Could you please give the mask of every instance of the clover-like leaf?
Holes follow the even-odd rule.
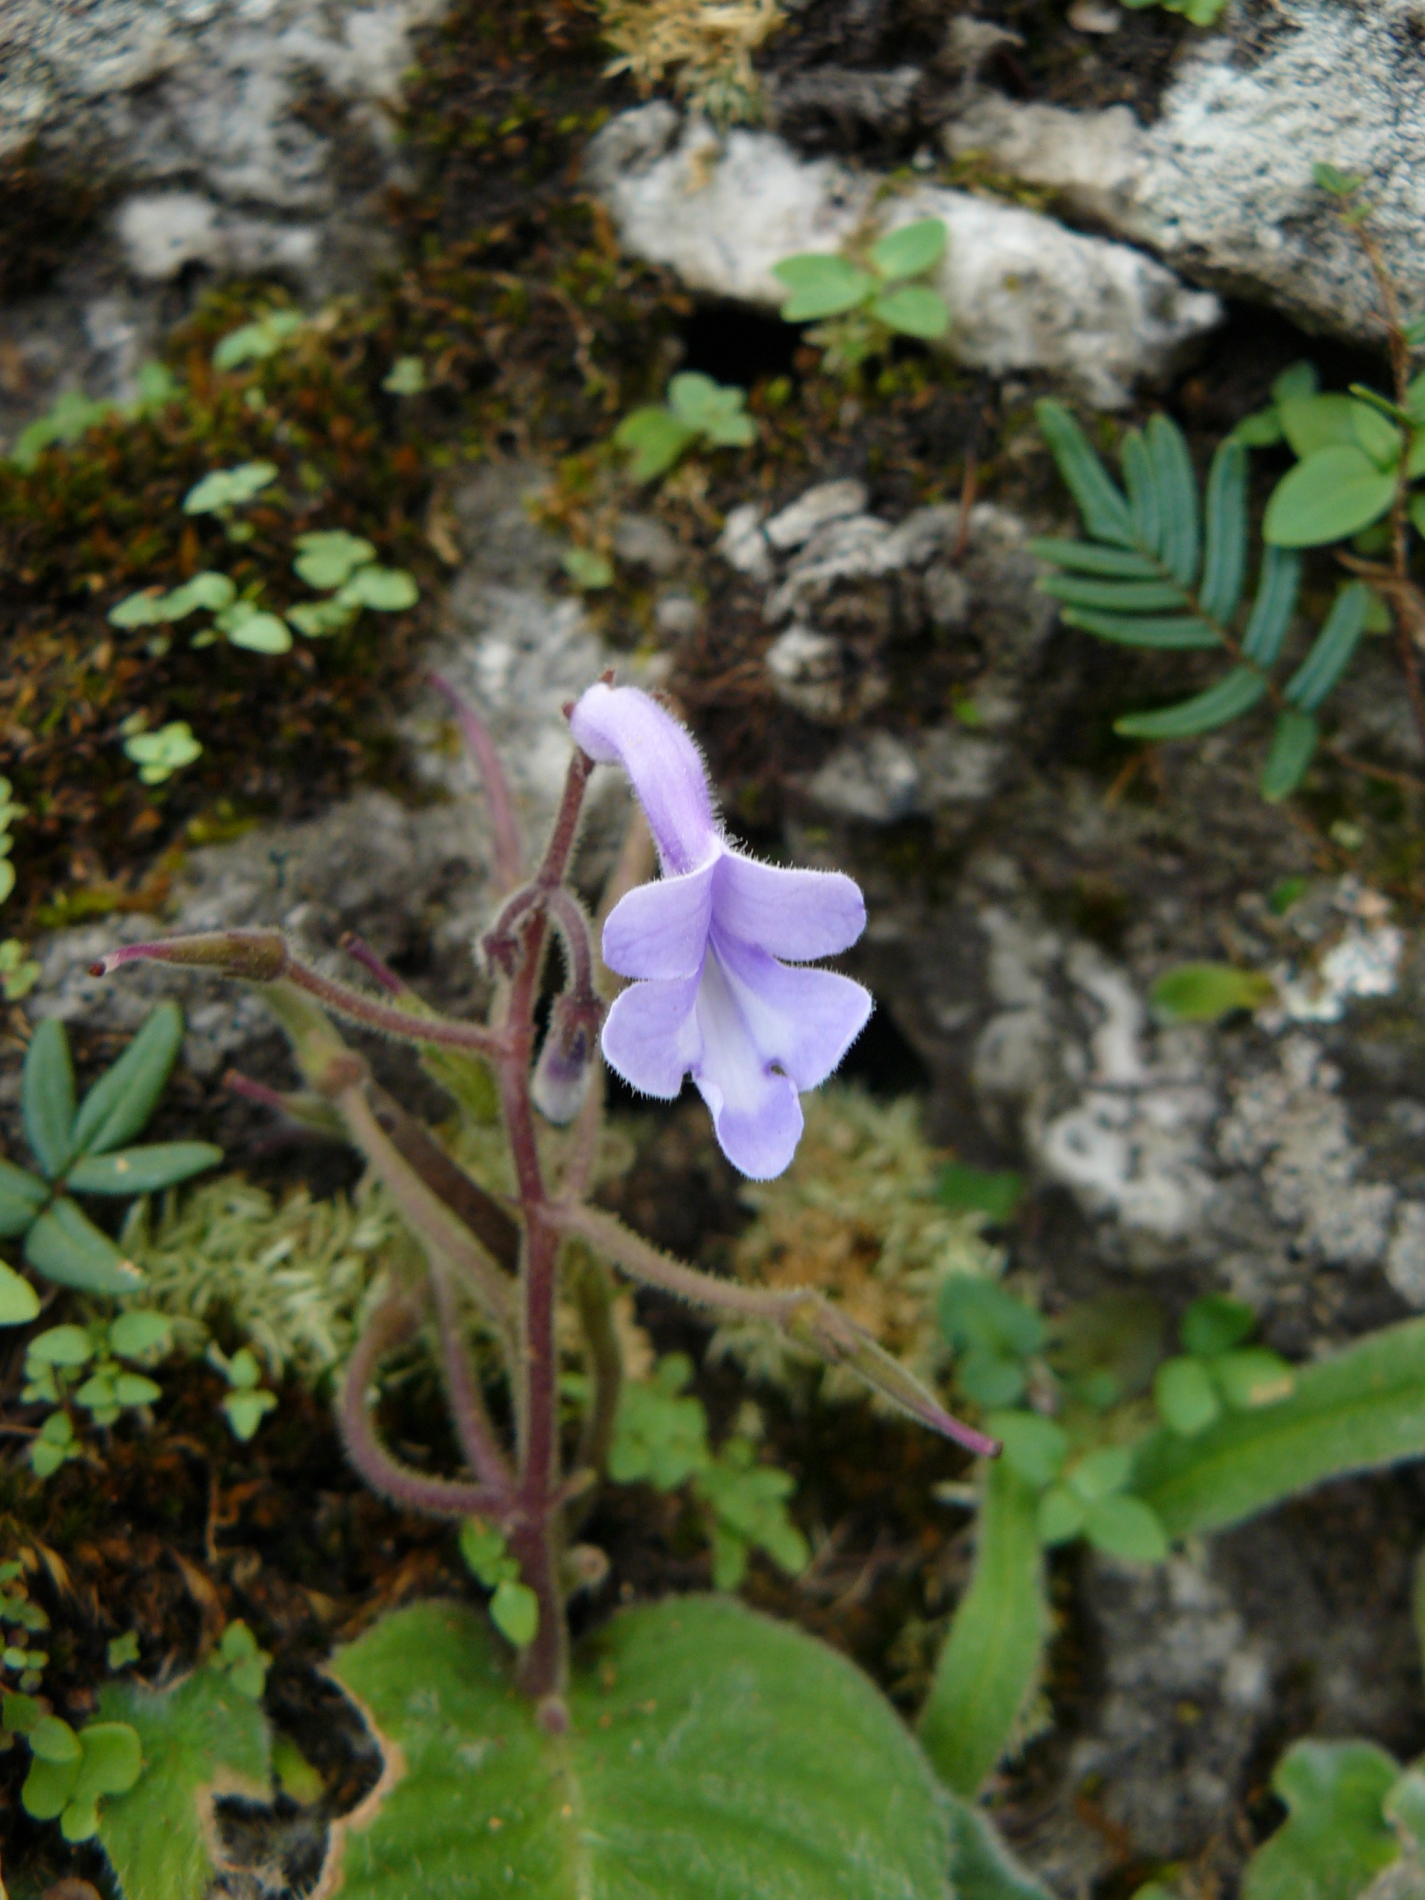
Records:
[[[882,237],[872,248],[870,255],[873,266],[884,279],[896,279],[916,276],[932,268],[944,256],[949,235],[942,219],[930,218],[904,225]]]
[[[633,412],[621,421],[614,433],[614,442],[631,455],[630,474],[635,481],[642,482],[654,479],[668,470],[697,438],[698,430],[660,406],[646,406]]]
[[[251,501],[259,492],[277,479],[278,468],[269,462],[257,461],[237,465],[228,469],[212,471],[189,490],[183,501],[183,509],[186,514],[222,513]]]
[[[1039,1503],[1037,1516],[1038,1534],[1041,1542],[1051,1546],[1070,1541],[1081,1534],[1086,1522],[1089,1508],[1084,1499],[1066,1484],[1053,1484],[1044,1494]]]
[[[1132,1496],[1113,1493],[1091,1505],[1086,1514],[1084,1532],[1094,1548],[1121,1559],[1136,1562],[1161,1562],[1168,1555],[1169,1543],[1161,1521],[1146,1503]]]
[[[292,565],[299,577],[312,587],[324,591],[338,588],[361,566],[376,561],[376,548],[369,541],[342,531],[307,532],[297,537],[295,543],[298,553]]]
[[[341,632],[351,624],[360,610],[358,604],[335,598],[295,604],[285,610],[285,619],[306,638],[323,638]]]
[[[866,302],[877,290],[877,280],[842,257],[832,254],[803,253],[784,259],[773,267],[772,273],[790,293],[780,312],[787,322],[813,321],[844,313]]]
[[[219,571],[206,570],[197,574],[166,597],[164,619],[178,620],[195,611],[204,610],[216,613],[229,606],[236,597],[236,586],[229,576]]]
[[[124,751],[140,768],[139,776],[143,783],[153,785],[163,783],[176,772],[201,756],[203,748],[186,721],[169,722],[157,731],[134,734],[125,741]]]
[[[1204,1430],[1220,1416],[1222,1404],[1218,1390],[1206,1365],[1198,1359],[1188,1355],[1169,1359],[1159,1368],[1154,1380],[1154,1398],[1159,1414],[1171,1430],[1181,1435],[1192,1436]]]
[[[122,1054],[89,1089],[80,1105],[73,1132],[74,1148],[82,1155],[98,1155],[127,1145],[146,1125],[158,1102],[181,1047],[184,1027],[182,1011],[175,1002],[165,1002],[155,1009]]]
[[[986,1430],[1002,1443],[1002,1461],[1026,1483],[1039,1490],[1045,1489],[1060,1475],[1068,1455],[1070,1440],[1061,1425],[1033,1411],[994,1411],[986,1421]]]
[[[871,314],[897,332],[927,340],[933,340],[945,334],[949,326],[950,314],[945,301],[934,291],[926,287],[907,285],[878,296],[870,306]]]
[[[76,1203],[62,1196],[35,1221],[24,1238],[25,1259],[50,1281],[93,1293],[121,1295],[131,1293],[143,1283],[143,1275],[98,1228],[90,1222]]]
[[[73,1192],[107,1195],[136,1195],[170,1187],[220,1163],[224,1152],[213,1144],[189,1141],[155,1144],[80,1158],[68,1171],[67,1184]]]
[[[292,643],[291,633],[284,620],[275,614],[258,609],[251,601],[237,600],[216,616],[214,624],[226,637],[231,644],[248,650],[269,654],[279,654],[290,650]]]
[[[214,347],[211,358],[213,367],[221,371],[231,370],[251,361],[263,360],[275,354],[303,328],[306,319],[296,311],[283,309],[271,312],[229,333]]]
[[[415,605],[419,597],[419,589],[413,577],[404,570],[375,565],[365,565],[357,568],[340,592],[340,600],[382,612],[404,611]]]
[[[231,1392],[222,1402],[222,1409],[236,1438],[244,1442],[251,1440],[255,1435],[264,1416],[278,1404],[277,1394],[265,1389]]]
[[[72,1060],[64,1024],[56,1017],[44,1017],[31,1036],[22,1071],[21,1104],[26,1137],[46,1177],[52,1180],[60,1176],[74,1153],[75,1090]]]

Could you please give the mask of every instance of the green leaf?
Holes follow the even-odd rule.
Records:
[[[1279,412],[1284,434],[1293,451],[1302,460],[1328,447],[1346,445],[1358,446],[1352,420],[1352,400],[1341,394],[1321,395],[1304,391],[1279,403]]]
[[[123,1256],[111,1240],[93,1225],[72,1200],[60,1197],[33,1225],[24,1238],[25,1259],[51,1282],[89,1292],[119,1295],[134,1292],[144,1281],[139,1269]]]
[[[45,1017],[35,1029],[26,1052],[22,1078],[21,1101],[26,1137],[47,1179],[60,1177],[74,1153],[75,1107],[74,1076],[67,1035],[62,1022],[56,1017]]]
[[[569,1694],[570,1729],[563,1737],[542,1732],[531,1704],[516,1693],[474,1609],[432,1601],[395,1612],[334,1658],[331,1671],[369,1714],[387,1752],[405,1771],[388,1775],[364,1825],[339,1837],[326,1879],[349,1900],[479,1900],[498,1891],[531,1900],[574,1900],[578,1896],[755,1894],[761,1900],[949,1900],[947,1822],[928,1765],[890,1708],[851,1664],[790,1626],[773,1623],[727,1600],[683,1597],[621,1614],[600,1629],[578,1655]]]
[[[1274,404],[1240,419],[1225,441],[1236,443],[1248,449],[1274,446],[1285,438],[1278,409]]]
[[[1043,1490],[1058,1477],[1068,1454],[1070,1440],[1064,1429],[1054,1421],[1032,1411],[996,1411],[987,1418],[985,1429],[1002,1444],[1002,1461],[1023,1481],[1037,1490]]]
[[[1087,1517],[1088,1505],[1080,1496],[1066,1484],[1055,1484],[1040,1498],[1036,1521],[1038,1538],[1048,1547],[1070,1541],[1082,1533]]]
[[[1320,188],[1336,196],[1349,197],[1355,194],[1365,182],[1362,176],[1345,172],[1326,162],[1315,162],[1312,166],[1313,180]]]
[[[62,1764],[53,1764],[37,1757],[32,1763],[21,1791],[21,1804],[32,1818],[43,1821],[58,1819],[68,1804],[78,1777],[79,1765],[77,1760]]]
[[[1248,457],[1244,448],[1229,438],[1217,448],[1209,473],[1205,502],[1206,545],[1199,599],[1204,614],[1224,625],[1231,622],[1240,601],[1244,582],[1249,523],[1247,488]]]
[[[1171,574],[1183,587],[1191,586],[1198,573],[1200,556],[1197,484],[1187,444],[1180,428],[1161,412],[1150,417],[1146,431],[1147,449],[1152,461],[1162,511],[1162,555]]]
[[[997,1834],[987,1814],[969,1801],[956,1798],[950,1802],[950,1824],[953,1844],[951,1864],[956,1900],[1053,1900],[1047,1889],[1020,1867]]]
[[[381,387],[388,393],[399,396],[413,396],[421,393],[428,387],[428,378],[423,360],[418,356],[407,355],[397,358],[382,381]]]
[[[1243,639],[1243,656],[1264,670],[1269,670],[1279,657],[1295,607],[1301,579],[1302,560],[1296,552],[1268,546],[1264,551],[1257,592]]]
[[[1292,1745],[1276,1769],[1271,1785],[1290,1810],[1288,1821],[1252,1857],[1243,1877],[1243,1900],[1356,1900],[1376,1874],[1399,1858],[1399,1841],[1383,1814],[1383,1804],[1399,1775],[1399,1765],[1383,1749],[1364,1741],[1329,1742],[1305,1741]]]
[[[1425,1321],[1416,1320],[1372,1333],[1348,1349],[1295,1370],[1296,1389],[1288,1399],[1250,1411],[1229,1413],[1197,1438],[1190,1440],[1155,1432],[1138,1446],[1132,1490],[1155,1508],[1172,1539],[1237,1523],[1323,1480],[1425,1454]]]
[[[1127,715],[1115,721],[1114,730],[1123,736],[1162,741],[1196,736],[1229,723],[1251,708],[1266,691],[1266,679],[1256,668],[1242,666],[1233,669],[1211,687],[1178,705],[1155,712]]]
[[[772,273],[790,293],[780,312],[786,322],[800,322],[821,319],[841,314],[865,302],[876,290],[876,280],[840,256],[806,253],[790,257],[773,266]]]
[[[981,1407],[1009,1406],[1021,1399],[1029,1384],[1022,1360],[998,1346],[976,1346],[965,1352],[957,1364],[955,1371],[956,1382],[966,1396]]]
[[[0,1235],[11,1237],[24,1232],[50,1197],[50,1188],[37,1177],[6,1161],[0,1160]]]
[[[26,1279],[4,1263],[0,1261],[0,1326],[23,1325],[37,1317],[39,1312],[39,1300],[34,1288]]]
[[[1150,1000],[1162,1017],[1181,1022],[1214,1022],[1239,1009],[1258,1009],[1275,998],[1276,988],[1270,976],[1224,963],[1202,962],[1177,965],[1158,978],[1150,992]]]
[[[1277,376],[1270,389],[1274,402],[1280,404],[1300,396],[1310,396],[1318,393],[1320,385],[1319,373],[1312,362],[1303,359],[1295,362]]]
[[[111,1324],[109,1330],[110,1349],[118,1356],[129,1359],[140,1360],[167,1350],[172,1338],[172,1322],[166,1315],[144,1310],[132,1310],[119,1315]]]
[[[1126,431],[1121,444],[1121,462],[1137,541],[1160,557],[1163,552],[1163,499],[1159,491],[1157,472],[1145,438],[1140,430]]]
[[[1154,1380],[1154,1398],[1159,1414],[1168,1428],[1179,1435],[1191,1437],[1204,1430],[1220,1416],[1222,1408],[1216,1387],[1207,1369],[1199,1359],[1187,1355],[1167,1360],[1159,1369]]]
[[[634,411],[620,423],[614,434],[615,443],[631,454],[630,474],[635,481],[642,482],[654,479],[668,470],[697,438],[697,430],[680,421],[665,408],[650,406]]]
[[[870,306],[871,314],[896,332],[928,340],[942,337],[949,328],[950,314],[944,299],[936,292],[926,287],[908,285],[877,296]]]
[[[991,1225],[1007,1225],[1012,1221],[1023,1196],[1025,1184],[1023,1175],[1013,1171],[985,1171],[952,1161],[942,1169],[936,1183],[935,1194],[939,1204],[953,1211],[975,1211],[984,1213]]]
[[[127,1144],[143,1129],[158,1103],[183,1041],[183,1013],[176,1003],[166,1002],[156,1008],[116,1062],[93,1084],[80,1106],[73,1133],[75,1150],[82,1155],[98,1155]]]
[[[27,1358],[49,1366],[78,1367],[86,1365],[95,1356],[96,1348],[94,1339],[86,1328],[71,1324],[50,1328],[29,1340],[26,1347]]]
[[[1260,787],[1263,798],[1268,802],[1279,802],[1293,793],[1301,783],[1314,755],[1319,737],[1319,728],[1313,716],[1288,707],[1278,717],[1271,746],[1263,770]]]
[[[223,512],[247,503],[277,478],[278,470],[274,464],[259,461],[241,464],[228,469],[213,471],[188,491],[183,503],[183,511],[188,514]]]
[[[214,625],[233,645],[246,650],[270,654],[284,653],[292,647],[291,633],[283,620],[274,614],[260,610],[250,601],[240,599],[216,616]]]
[[[315,589],[326,591],[341,587],[360,566],[376,561],[376,550],[373,544],[362,538],[337,530],[305,533],[296,537],[294,544],[298,551],[293,567],[300,578]]]
[[[621,1389],[615,1431],[608,1462],[609,1476],[617,1483],[647,1481],[660,1490],[672,1491],[709,1463],[706,1413],[699,1399],[677,1395],[691,1373],[691,1363],[679,1353],[660,1360],[655,1378],[647,1382],[625,1381]]]
[[[79,1762],[84,1752],[78,1736],[68,1723],[52,1715],[42,1715],[26,1732],[33,1755],[39,1760],[58,1765]]]
[[[1086,530],[1098,540],[1133,549],[1135,538],[1128,503],[1111,479],[1069,411],[1053,399],[1044,399],[1035,404],[1035,415],[1064,480],[1080,508]]]
[[[1214,1370],[1229,1405],[1241,1410],[1277,1403],[1289,1396],[1295,1387],[1294,1369],[1277,1354],[1261,1346],[1227,1352],[1214,1362]]]
[[[419,598],[419,589],[413,577],[404,570],[375,565],[359,567],[342,589],[339,598],[342,603],[353,603],[365,608],[383,612],[405,611],[414,606]]]
[[[943,1280],[938,1297],[938,1318],[947,1343],[957,1352],[966,1352],[976,1347],[996,1349],[1023,1358],[1042,1350],[1047,1334],[1043,1319],[1033,1309],[981,1275],[954,1271]]]
[[[155,1144],[81,1158],[68,1172],[67,1185],[74,1192],[108,1195],[136,1195],[172,1186],[220,1163],[224,1152],[212,1144],[192,1141]]]
[[[134,1407],[153,1404],[162,1396],[161,1387],[152,1380],[133,1372],[120,1372],[114,1380],[115,1401],[121,1406]]]
[[[1249,1336],[1256,1324],[1256,1315],[1248,1304],[1222,1295],[1212,1294],[1195,1299],[1185,1311],[1180,1330],[1181,1341],[1186,1352],[1199,1357],[1214,1357],[1231,1350]]]
[[[939,263],[947,248],[948,234],[944,222],[937,218],[927,218],[902,226],[879,239],[869,254],[874,269],[886,280],[917,276]]]
[[[1189,603],[1187,594],[1176,583],[1159,578],[1151,581],[1088,578],[1073,576],[1053,576],[1038,583],[1040,591],[1066,605],[1126,613],[1173,608],[1186,609]]]
[[[1037,1523],[1037,1491],[1000,1460],[987,1473],[977,1521],[975,1559],[971,1581],[958,1606],[919,1725],[919,1738],[939,1776],[953,1792],[970,1800],[1009,1748],[1040,1680],[1049,1621],[1043,1559]]]
[[[1425,1847],[1425,1773],[1417,1762],[1401,1776],[1384,1802],[1383,1810],[1386,1817],[1417,1851]]]
[[[92,1801],[98,1796],[123,1794],[133,1787],[142,1769],[141,1739],[132,1725],[119,1721],[99,1721],[88,1723],[78,1738],[82,1745],[82,1758],[73,1798],[78,1802]]]
[[[274,311],[227,334],[214,348],[211,359],[214,368],[224,371],[235,368],[246,362],[268,358],[274,354],[303,327],[305,319],[298,312],[284,309]]]
[[[1089,542],[1038,536],[1028,543],[1029,551],[1038,558],[1075,572],[1137,580],[1162,580],[1157,564],[1130,549],[1104,546]]]
[[[205,571],[198,574],[166,597],[164,619],[171,621],[182,619],[192,612],[202,610],[217,612],[229,606],[236,597],[236,587],[228,575],[214,571]]]
[[[1386,514],[1395,495],[1395,475],[1381,471],[1355,443],[1321,449],[1303,460],[1283,478],[1269,501],[1263,524],[1263,536],[1269,544],[1285,547],[1317,546],[1348,538]]]
[[[506,1579],[497,1584],[489,1604],[490,1617],[496,1628],[517,1649],[527,1648],[537,1635],[539,1620],[539,1603],[534,1591],[523,1583]]]
[[[264,1416],[278,1405],[277,1394],[265,1389],[231,1392],[222,1402],[221,1407],[236,1438],[244,1442],[250,1441],[255,1435]]]
[[[1372,404],[1354,400],[1351,404],[1351,421],[1355,442],[1379,469],[1395,474],[1404,448],[1404,439],[1400,427],[1388,419]]]
[[[1221,646],[1221,636],[1211,622],[1190,616],[1140,616],[1116,615],[1069,607],[1060,615],[1065,623],[1118,643],[1162,650],[1214,649]]]
[[[107,1719],[124,1721],[138,1733],[145,1767],[133,1790],[104,1803],[98,1835],[117,1879],[121,1900],[202,1900],[217,1879],[214,1797],[220,1793],[242,1794],[261,1802],[270,1798],[270,1739],[260,1706],[241,1694],[222,1671],[204,1668],[162,1693],[130,1681],[106,1685],[100,1693],[100,1713]]]
[[[359,611],[358,605],[335,598],[301,603],[288,607],[285,611],[285,619],[306,638],[321,638],[336,634],[350,625]]]
[[[140,766],[140,779],[146,784],[161,784],[177,771],[201,756],[203,747],[195,738],[187,722],[170,722],[156,732],[138,733],[127,739],[124,746],[125,754]]]
[[[1303,711],[1314,712],[1328,696],[1349,664],[1364,628],[1371,597],[1369,588],[1362,582],[1352,582],[1340,590],[1327,619],[1305,660],[1284,689],[1286,698]]]
[[[1169,1554],[1169,1544],[1161,1523],[1152,1510],[1140,1500],[1131,1496],[1112,1495],[1093,1504],[1087,1512],[1085,1534],[1095,1549],[1124,1560],[1143,1563],[1162,1562]]]
[[[168,611],[168,596],[150,589],[136,592],[124,598],[109,611],[107,619],[110,624],[122,630],[131,630],[142,626],[167,622],[171,617]]]
[[[565,551],[561,558],[561,564],[572,581],[583,591],[599,591],[612,585],[615,578],[614,567],[608,556],[592,548],[574,547]]]
[[[1089,1452],[1068,1472],[1068,1482],[1085,1502],[1096,1503],[1122,1490],[1127,1483],[1132,1465],[1132,1450],[1127,1445],[1107,1445]]]
[[[742,390],[725,389],[703,372],[679,372],[670,379],[667,391],[668,408],[678,421],[697,431],[703,431],[710,422],[727,411],[729,396],[733,410],[741,407],[743,399]]]

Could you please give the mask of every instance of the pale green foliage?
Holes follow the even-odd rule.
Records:
[[[413,578],[405,570],[385,568],[376,562],[376,550],[370,542],[342,531],[317,531],[297,536],[294,570],[312,588],[330,591],[326,600],[299,604],[288,610],[287,618],[308,638],[326,637],[349,626],[364,607],[384,612],[404,611],[415,604],[419,591]]]
[[[459,1538],[461,1554],[472,1575],[492,1593],[488,1608],[494,1626],[517,1649],[527,1648],[537,1634],[539,1625],[539,1603],[534,1591],[520,1581],[520,1564],[510,1555],[504,1534],[493,1526],[474,1518],[464,1521]]]
[[[607,555],[593,548],[576,546],[568,549],[561,555],[561,564],[576,587],[585,592],[601,591],[612,585],[615,578],[614,566]]]
[[[1243,1879],[1243,1900],[1357,1900],[1377,1873],[1400,1858],[1400,1839],[1385,1816],[1384,1805],[1401,1776],[1399,1766],[1385,1750],[1365,1741],[1327,1742],[1310,1740],[1296,1743],[1284,1756],[1273,1777],[1272,1787],[1291,1812],[1282,1827],[1254,1854]]]
[[[30,1600],[24,1576],[24,1566],[17,1560],[12,1559],[0,1564],[0,1653],[0,1671],[12,1672],[20,1690],[27,1694],[38,1688],[49,1659],[47,1653],[30,1642],[49,1628],[49,1619],[42,1607]],[[11,1727],[7,1719],[3,1727]]]
[[[210,513],[223,518],[255,499],[258,494],[277,479],[279,469],[269,461],[254,461],[211,472],[189,489],[182,503],[184,513],[192,515]]]
[[[1119,0],[1119,4],[1130,9],[1141,9],[1153,5],[1161,6],[1165,11],[1181,14],[1192,24],[1199,27],[1214,25],[1226,9],[1227,0]]]
[[[124,753],[139,766],[139,777],[145,785],[159,785],[201,756],[203,748],[186,721],[167,723],[157,731],[136,733],[124,741]]]
[[[223,1372],[230,1389],[220,1406],[235,1436],[244,1443],[254,1437],[264,1416],[278,1404],[277,1394],[261,1386],[261,1367],[250,1348],[244,1346],[228,1358],[214,1342],[209,1345],[206,1358]]]
[[[922,219],[889,232],[872,245],[863,257],[803,252],[775,264],[773,272],[789,293],[781,314],[787,322],[821,321],[808,337],[825,350],[824,365],[832,371],[852,371],[897,334],[932,341],[945,335],[951,316],[942,296],[927,284],[915,281],[937,270],[947,246],[947,229],[940,219]]]
[[[99,1720],[76,1732],[67,1722],[45,1711],[45,1705],[31,1697],[6,1693],[4,1700],[4,1727],[8,1733],[25,1736],[31,1751],[31,1765],[21,1791],[21,1805],[36,1820],[58,1820],[63,1837],[70,1842],[88,1841],[100,1829],[99,1804],[104,1797],[124,1794],[138,1779],[142,1765],[140,1737],[131,1726],[121,1721]]]
[[[171,1324],[164,1316],[132,1309],[110,1322],[95,1320],[85,1328],[71,1323],[50,1328],[27,1341],[23,1403],[64,1406],[44,1421],[28,1452],[32,1469],[42,1478],[51,1475],[63,1463],[82,1454],[84,1448],[74,1432],[70,1407],[87,1410],[96,1426],[112,1425],[124,1410],[147,1407],[162,1397],[160,1385],[136,1367],[152,1368],[167,1352],[171,1342]]]
[[[15,871],[10,859],[14,841],[11,831],[14,822],[27,814],[28,808],[14,801],[12,784],[8,778],[0,777],[0,904],[12,894],[15,882]]]
[[[130,403],[90,399],[77,389],[63,392],[45,415],[27,426],[14,442],[10,459],[22,470],[32,469],[46,448],[72,445],[99,423],[136,418],[163,408],[178,397],[181,388],[172,374],[163,364],[148,360],[138,369],[136,399]]]
[[[336,1842],[329,1878],[345,1900],[469,1900],[498,1891],[533,1900],[631,1900],[639,1894],[757,1894],[759,1900],[949,1900],[947,1811],[922,1756],[892,1710],[851,1664],[793,1628],[764,1619],[724,1599],[683,1597],[616,1616],[575,1659],[568,1735],[549,1737],[503,1673],[476,1612],[456,1604],[424,1603],[389,1616],[333,1659],[332,1672],[359,1700],[404,1772],[385,1781],[374,1813]]]
[[[810,1556],[803,1536],[787,1516],[786,1503],[796,1486],[789,1473],[758,1462],[754,1443],[736,1432],[715,1449],[709,1443],[707,1412],[698,1398],[683,1395],[694,1368],[683,1353],[660,1358],[646,1380],[626,1380],[621,1390],[615,1433],[608,1460],[608,1476],[619,1483],[645,1482],[669,1492],[689,1483],[706,1521],[713,1548],[714,1583],[721,1590],[736,1589],[745,1576],[750,1550],[761,1549],[788,1574],[798,1574]]]
[[[307,321],[298,312],[288,309],[278,309],[259,317],[224,336],[213,349],[211,359],[214,368],[224,371],[234,369],[249,363],[268,359],[294,340]]]
[[[636,482],[648,481],[668,471],[694,443],[710,447],[750,445],[757,438],[757,423],[745,412],[745,393],[741,388],[721,386],[703,373],[688,371],[671,377],[665,404],[645,406],[630,413],[619,423],[613,440],[630,454],[630,474]]]
[[[424,363],[420,357],[407,355],[397,358],[380,385],[387,393],[404,397],[423,393],[428,386],[428,378]]]
[[[1149,997],[1158,1015],[1171,1022],[1216,1022],[1234,1011],[1258,1009],[1274,1000],[1278,991],[1268,975],[1226,963],[1202,962],[1173,966],[1155,981]]]
[[[135,1204],[122,1233],[126,1250],[145,1275],[147,1300],[158,1310],[180,1321],[198,1322],[202,1333],[226,1318],[279,1378],[289,1373],[312,1381],[337,1366],[349,1350],[363,1306],[388,1251],[403,1246],[400,1224],[380,1187],[364,1186],[354,1195],[314,1201],[305,1188],[292,1189],[280,1202],[237,1174],[199,1185],[181,1197]]]
[[[806,1130],[791,1167],[775,1181],[743,1184],[742,1197],[756,1217],[739,1240],[733,1263],[738,1277],[772,1286],[813,1285],[846,1310],[919,1376],[933,1376],[945,1365],[946,1352],[935,1318],[935,1296],[949,1274],[998,1275],[1004,1255],[983,1236],[988,1216],[982,1207],[944,1204],[937,1192],[947,1157],[925,1141],[915,1098],[879,1103],[858,1089],[832,1085],[805,1099]],[[840,1399],[861,1395],[862,1383],[834,1370],[819,1373],[761,1326],[725,1324],[716,1335],[716,1349],[731,1352],[753,1375],[798,1388],[817,1377],[824,1395]]]
[[[1036,539],[1032,551],[1061,571],[1039,585],[1060,604],[1064,621],[1110,642],[1160,650],[1221,649],[1233,662],[1215,684],[1170,709],[1121,717],[1114,728],[1125,736],[1155,742],[1195,737],[1229,725],[1263,700],[1286,643],[1300,587],[1301,559],[1293,549],[1268,544],[1262,559],[1256,595],[1240,633],[1235,629],[1244,595],[1249,534],[1246,451],[1240,439],[1224,440],[1214,456],[1201,502],[1186,441],[1167,416],[1152,416],[1145,431],[1129,430],[1122,440],[1122,466],[1127,493],[1115,484],[1067,409],[1046,399],[1035,408],[1041,428],[1082,514],[1087,540]],[[1261,794],[1274,803],[1298,789],[1319,742],[1316,714],[1347,670],[1370,617],[1374,596],[1362,582],[1343,584],[1312,646],[1282,686],[1274,736],[1262,770]]]

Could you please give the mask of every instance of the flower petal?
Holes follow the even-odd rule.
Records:
[[[673,1100],[679,1094],[685,1074],[698,1062],[702,1049],[700,1026],[693,1010],[700,986],[698,975],[681,980],[640,982],[620,994],[611,1007],[602,1032],[602,1048],[608,1064],[635,1089],[660,1099]]]
[[[840,873],[770,866],[725,850],[717,868],[712,905],[719,928],[727,937],[758,945],[773,956],[801,963],[846,949],[862,934],[866,920],[865,902],[855,881]]]
[[[793,1158],[804,1120],[792,1079],[773,1070],[753,1036],[726,973],[715,954],[708,955],[697,996],[696,1014],[702,1050],[692,1066],[693,1078],[712,1115],[719,1145],[735,1167],[752,1179],[769,1179],[783,1172]]]
[[[611,970],[635,979],[669,979],[695,976],[702,969],[713,903],[714,874],[719,860],[716,855],[701,868],[687,874],[641,885],[625,894],[605,923],[602,941],[603,959]]]
[[[595,760],[622,763],[644,809],[665,871],[679,876],[706,862],[719,838],[703,758],[686,729],[648,695],[634,688],[596,684],[584,692],[570,716],[570,730],[577,744]]]
[[[799,1090],[816,1087],[833,1072],[867,1021],[873,998],[859,983],[831,971],[783,966],[758,946],[726,938],[716,925],[710,941],[709,966],[717,960],[746,1031],[766,1064],[778,1064]]]

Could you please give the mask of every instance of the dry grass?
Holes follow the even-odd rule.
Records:
[[[608,69],[609,74],[628,73],[644,95],[671,78],[674,88],[721,125],[760,118],[760,89],[751,56],[786,19],[776,0],[600,0],[604,37],[619,53]]]

